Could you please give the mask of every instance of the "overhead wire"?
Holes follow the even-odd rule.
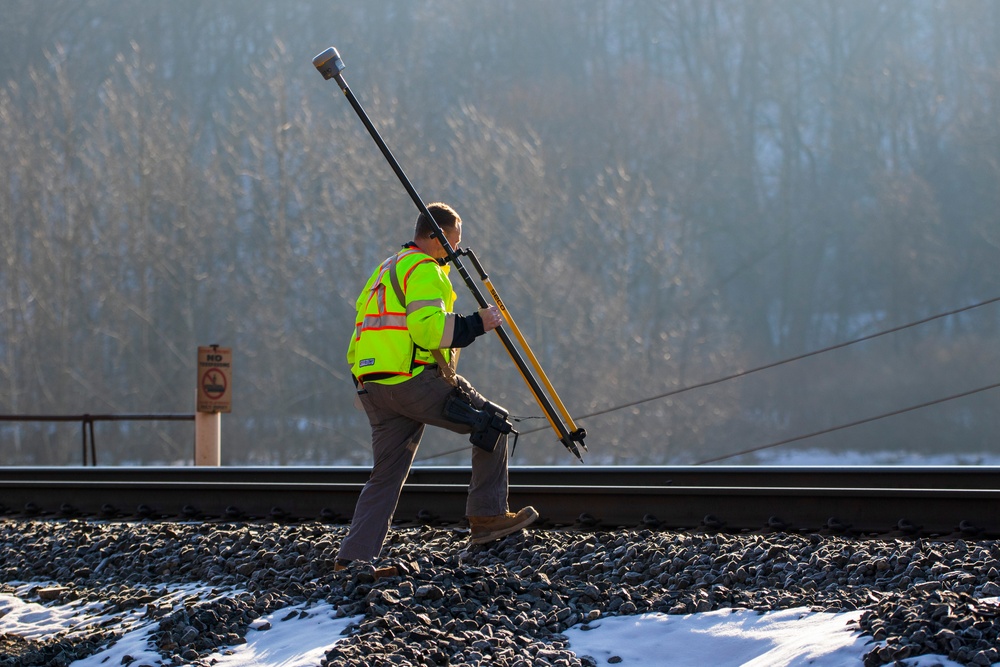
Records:
[[[829,352],[844,348],[891,334],[988,305],[1000,301],[1000,296],[986,300],[867,335],[780,360],[733,373],[725,376],[682,387],[652,396],[583,415],[578,420],[590,418],[632,407],[736,379]],[[534,429],[523,433],[524,435],[544,429]]]
[[[713,379],[685,386],[644,398],[578,416],[578,421],[603,415],[729,381],[858,344],[986,306],[1000,301],[998,296],[856,338],[783,359],[736,372]],[[697,462],[696,466],[787,444],[909,412],[997,388],[1000,384],[993,384],[988,386],[867,418],[792,438]],[[425,460],[447,456],[470,448],[464,447],[459,449],[419,458]],[[525,435],[546,430],[544,426],[519,433]]]
[[[753,447],[733,453],[725,454],[695,462],[695,465],[702,465],[740,456],[819,436],[906,413],[973,395],[1000,387],[1000,382],[946,397],[933,400],[840,425],[789,438],[768,444]]]

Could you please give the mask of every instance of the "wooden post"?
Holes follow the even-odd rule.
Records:
[[[195,416],[195,446],[194,465],[199,466],[220,466],[221,462],[221,412],[207,413],[198,411]]]

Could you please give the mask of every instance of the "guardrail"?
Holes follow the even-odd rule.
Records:
[[[105,414],[57,415],[0,415],[0,422],[79,422],[82,426],[82,450],[83,466],[88,466],[88,451],[91,466],[97,466],[94,427],[94,423],[98,421],[195,421],[195,414],[174,414],[127,414],[123,415]]]

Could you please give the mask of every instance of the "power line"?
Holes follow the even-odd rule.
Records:
[[[867,341],[958,314],[994,303],[1000,302],[1000,297],[996,297],[925,318],[851,340],[745,370],[739,371],[725,376],[672,390],[667,392],[586,414],[577,418],[579,421],[674,396],[679,394],[747,376],[752,374]],[[543,427],[521,433],[525,435],[543,430]]]
[[[737,372],[714,379],[690,385],[652,396],[579,416],[577,421],[602,415],[732,380],[801,360],[861,343],[995,303],[1000,302],[999,296],[850,340],[784,359]],[[997,388],[1000,384],[994,384],[988,386],[944,398],[804,435],[730,454],[697,462],[695,465],[701,465],[810,438],[931,406]],[[464,447],[459,449],[424,457],[418,460],[427,460],[446,456],[463,451],[470,447]],[[524,431],[519,435],[526,435],[546,430],[545,426]]]
[[[795,442],[887,418],[965,397],[1000,387],[1000,383],[995,383],[987,386],[897,410],[806,434],[728,454],[715,457],[697,462],[693,465],[701,465],[715,462]]]

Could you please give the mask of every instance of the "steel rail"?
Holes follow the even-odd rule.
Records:
[[[592,529],[618,527],[744,531],[777,530],[866,534],[1000,536],[1000,468],[971,466],[886,468],[880,467],[628,467],[582,468],[574,467],[511,468],[511,506],[534,505],[541,513],[543,526]],[[4,516],[122,518],[185,520],[315,520],[347,522],[369,470],[361,467],[315,468],[209,468],[47,467],[43,468],[0,468],[0,511]],[[430,468],[413,468],[397,510],[397,523],[461,524],[469,471],[462,467]]]
[[[1000,489],[1000,466],[613,466],[512,466],[509,471],[511,485],[560,486],[674,486],[787,487]],[[367,480],[370,468],[366,466],[200,467],[110,467],[0,467],[0,490],[7,481],[65,481],[70,480],[151,482],[189,481],[214,482],[361,483]],[[411,469],[408,480],[409,484],[462,484],[468,481],[468,466],[416,466]]]

